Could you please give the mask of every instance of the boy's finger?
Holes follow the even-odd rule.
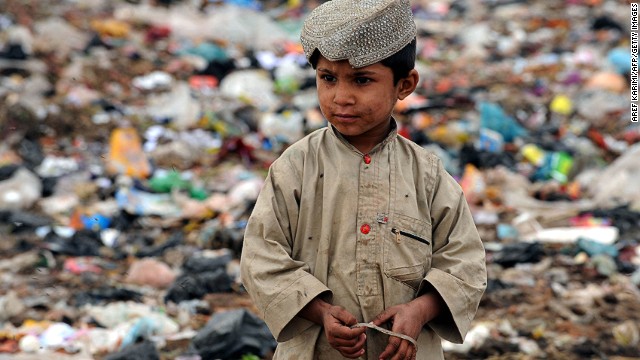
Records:
[[[410,345],[408,341],[401,341],[401,342],[395,354],[391,359],[392,360],[402,360],[409,359],[411,358],[407,356],[409,355],[410,356],[408,345],[409,344]]]
[[[358,341],[359,342],[355,345],[358,346],[364,347],[366,340],[366,334],[361,334]]]
[[[359,337],[355,345],[348,347],[340,347],[336,348],[343,354],[350,355],[352,355],[356,357],[363,355],[364,351],[364,346],[366,339],[366,335],[363,334],[363,335]]]
[[[356,341],[355,345],[351,346],[334,346],[335,349],[339,351],[344,356],[350,358],[356,358],[360,356],[364,355],[364,344],[367,338],[366,334],[362,334]]]
[[[357,328],[352,328],[345,326],[340,326],[335,328],[332,332],[333,336],[343,339],[347,339],[349,340],[358,338],[361,335],[365,333],[366,329],[367,328],[361,327],[363,328],[355,327]]]
[[[410,360],[415,360],[417,355],[417,350],[416,346],[409,342],[404,341],[406,342],[408,347],[407,349],[407,353],[405,357],[405,359]]]
[[[341,355],[348,358],[357,358],[363,355],[364,355],[365,351],[364,349],[361,349],[352,353],[350,352],[346,352],[340,351]]]
[[[385,323],[391,319],[392,319],[395,314],[395,310],[394,312],[392,308],[385,310],[381,313],[376,316],[372,322],[375,326],[380,326]]]
[[[396,337],[391,336],[390,335],[388,344],[383,352],[380,354],[379,359],[384,360],[388,359],[396,353],[400,345],[401,341],[400,339]]]
[[[346,348],[354,348],[358,342],[358,338],[348,339],[341,338],[337,337],[332,338],[332,343],[335,347]]]

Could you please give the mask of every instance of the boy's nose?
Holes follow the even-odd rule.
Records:
[[[339,83],[335,85],[335,90],[333,100],[335,104],[340,105],[351,105],[355,103],[355,97],[353,91],[349,86],[344,84]]]

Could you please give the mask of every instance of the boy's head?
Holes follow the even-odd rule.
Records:
[[[360,68],[379,62],[392,69],[395,83],[408,75],[415,65],[416,43],[416,27],[408,0],[332,0],[319,6],[311,12],[305,21],[301,35],[301,41],[306,57],[315,69],[320,55],[331,61],[347,60],[352,67]]]
[[[419,78],[415,68],[415,48],[416,28],[408,0],[334,0],[323,4],[312,11],[305,21],[300,39],[307,59],[315,69],[320,108],[328,121],[353,145],[365,154],[386,137],[389,131],[391,114],[397,100],[403,99],[415,90]]]

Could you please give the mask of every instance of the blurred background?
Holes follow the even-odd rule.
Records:
[[[298,37],[304,16],[322,1],[106,0],[0,0],[0,359],[269,359],[276,344],[240,284],[239,261],[244,228],[269,166],[290,143],[327,124],[318,109],[314,72],[306,63]],[[489,282],[472,329],[462,345],[445,342],[446,359],[640,359],[640,128],[630,117],[630,2],[599,0],[520,1],[516,0],[411,1],[418,30],[418,90],[394,109],[402,134],[437,154],[463,188],[486,249]]]

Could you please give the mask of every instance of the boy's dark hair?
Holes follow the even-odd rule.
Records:
[[[416,50],[416,39],[414,38],[410,43],[394,54],[380,61],[381,64],[391,69],[393,73],[394,85],[395,85],[403,78],[407,77],[410,71],[415,68]],[[316,69],[317,64],[320,53],[317,48],[309,59],[309,61],[313,68]]]

